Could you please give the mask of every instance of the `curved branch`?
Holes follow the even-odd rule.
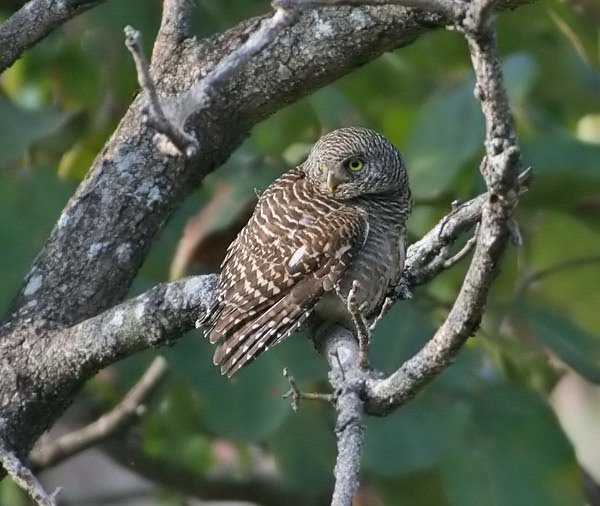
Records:
[[[368,381],[368,412],[376,414],[386,414],[414,396],[417,391],[452,362],[453,358],[467,338],[475,333],[479,325],[489,290],[498,270],[501,257],[506,248],[510,236],[509,225],[516,204],[519,188],[517,175],[520,164],[520,153],[504,85],[498,52],[493,14],[489,15],[489,2],[476,1],[471,4],[470,15],[466,17],[463,25],[469,44],[476,76],[476,93],[481,102],[486,126],[486,155],[481,168],[488,191],[482,203],[480,230],[472,261],[456,300],[445,321],[432,338],[416,355],[406,362],[388,378]]]
[[[24,5],[0,26],[0,73],[10,67],[26,50],[34,45],[55,29],[80,13],[95,6],[105,0],[67,0],[58,2],[54,0],[31,0]]]

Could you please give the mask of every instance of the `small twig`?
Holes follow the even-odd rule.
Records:
[[[592,256],[588,257],[573,259],[558,263],[544,269],[527,273],[521,281],[516,291],[516,297],[518,300],[531,285],[542,280],[547,277],[565,270],[582,266],[587,264],[600,263],[600,256]]]
[[[153,361],[137,383],[131,388],[122,401],[111,410],[87,426],[69,433],[53,441],[41,443],[32,450],[29,461],[32,466],[37,469],[49,467],[83,450],[99,443],[121,430],[144,413],[144,404],[164,379],[167,369],[166,360],[161,356],[157,356]]]
[[[150,73],[148,64],[141,45],[141,33],[130,26],[126,26],[124,30],[125,36],[125,43],[134,60],[139,84],[141,88],[147,95],[147,103],[142,109],[143,121],[160,133],[164,134],[173,144],[182,153],[189,157],[195,156],[199,148],[198,141],[192,136],[186,133],[182,127],[178,127],[167,118],[160,103],[156,89]]]
[[[318,400],[332,402],[334,398],[332,394],[315,393],[307,392],[302,392],[298,387],[295,378],[289,373],[289,369],[287,367],[283,369],[283,375],[288,381],[291,389],[281,396],[283,399],[291,397],[291,407],[294,412],[298,412],[299,402],[301,399],[310,400]]]
[[[453,266],[465,257],[471,252],[475,245],[477,241],[478,234],[479,228],[479,223],[477,223],[473,235],[458,252],[451,257],[446,259],[443,264],[443,268],[447,269]]]
[[[55,492],[49,495],[44,489],[29,468],[28,468],[20,461],[18,457],[8,450],[2,445],[0,445],[0,463],[16,484],[27,493],[32,500],[39,506],[56,506],[56,496],[61,490],[56,488]]]

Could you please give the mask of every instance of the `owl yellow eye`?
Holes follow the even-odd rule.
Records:
[[[364,167],[364,163],[362,159],[357,157],[348,160],[346,164],[348,169],[352,171],[359,171]]]

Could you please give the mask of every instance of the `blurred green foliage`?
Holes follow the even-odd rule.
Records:
[[[579,467],[572,444],[581,444],[576,433],[565,434],[548,400],[564,370],[594,384],[600,381],[600,61],[598,46],[600,11],[594,2],[549,0],[499,15],[499,32],[507,85],[526,163],[533,167],[536,179],[531,191],[524,195],[517,214],[524,246],[509,250],[479,331],[453,364],[414,400],[386,419],[367,419],[363,469],[365,485],[385,504],[551,506],[584,505]],[[473,77],[467,48],[460,34],[439,30],[398,51],[389,53],[258,125],[247,143],[177,213],[155,247],[131,291],[138,292],[168,278],[169,264],[186,220],[207,201],[220,181],[235,187],[236,199],[266,186],[279,168],[299,161],[322,130],[360,122],[383,132],[404,151],[417,204],[409,226],[411,238],[416,240],[450,210],[450,201],[470,198],[484,189],[477,168],[482,152],[482,117],[473,95]],[[66,24],[30,51],[0,78],[0,309],[5,310],[67,199],[127,107],[136,90],[133,65],[122,42],[122,27],[130,23],[143,32],[148,52],[160,18],[160,1],[134,0],[127,2],[108,2]],[[328,405],[302,403],[296,415],[281,396],[288,388],[280,370],[287,365],[303,389],[325,391],[326,366],[301,333],[292,337],[230,381],[222,378],[211,362],[212,347],[195,332],[165,351],[173,372],[158,406],[145,417],[141,426],[143,451],[168,465],[206,474],[220,464],[213,442],[227,439],[237,453],[239,474],[250,474],[249,444],[259,444],[272,454],[285,485],[308,497],[327,496],[335,454],[332,411]],[[398,304],[379,326],[372,348],[373,364],[389,372],[418,350],[442,320],[460,286],[466,267],[465,261],[418,290],[412,301]],[[268,2],[199,0],[195,9],[194,29],[200,38],[221,31],[248,17],[269,11]],[[119,399],[151,359],[149,352],[124,361],[86,392],[102,392],[108,404]],[[12,485],[0,485],[0,503],[19,504]],[[216,220],[214,228],[229,226],[225,219]],[[600,480],[600,467],[587,470]],[[560,400],[553,405],[560,414]]]

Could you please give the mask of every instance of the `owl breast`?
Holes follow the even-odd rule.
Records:
[[[403,270],[405,255],[405,230],[404,226],[406,211],[392,200],[381,199],[383,201],[373,201],[360,205],[369,215],[369,231],[364,244],[340,280],[336,291],[326,293],[316,305],[315,312],[320,319],[339,323],[348,328],[353,328],[352,318],[347,309],[347,299],[355,280],[358,284],[355,294],[357,302],[362,314],[369,318],[376,316],[384,300],[391,283],[397,280]]]

